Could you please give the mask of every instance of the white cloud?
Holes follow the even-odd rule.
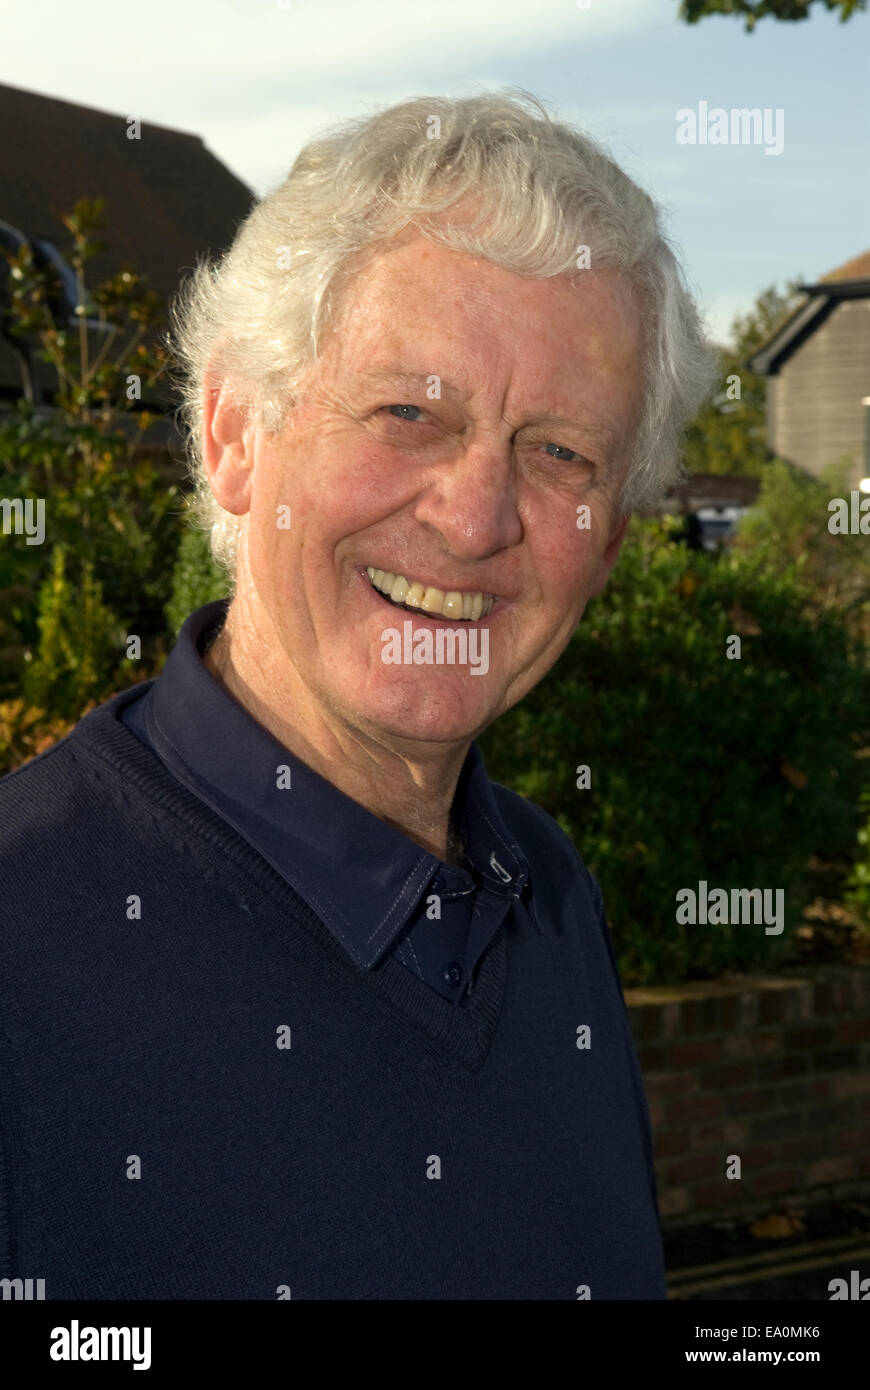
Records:
[[[575,0],[362,0],[292,0],[286,9],[275,0],[150,0],[146,6],[120,6],[117,0],[90,0],[85,10],[58,0],[35,0],[15,8],[15,44],[6,48],[3,82],[201,135],[211,150],[260,194],[284,176],[307,138],[332,122],[426,92],[462,95],[512,84],[515,66],[581,47],[585,56],[591,44],[673,23],[657,0],[592,0],[589,10],[579,9]],[[550,80],[564,77],[564,69],[554,68]]]
[[[656,0],[591,0],[590,10],[580,10],[574,0],[352,0],[293,0],[286,9],[273,0],[150,0],[146,6],[121,6],[117,0],[90,0],[85,11],[62,0],[35,0],[15,7],[15,45],[7,47],[2,80],[16,86],[201,135],[210,149],[260,195],[284,176],[306,140],[329,123],[426,92],[465,95],[510,84],[511,64],[672,22]]]
[[[499,55],[527,57],[539,50],[632,34],[674,23],[657,0],[593,0],[588,12],[565,0],[380,0],[293,0],[288,9],[270,0],[151,0],[144,7],[120,6],[116,0],[90,0],[85,10],[53,0],[33,0],[15,7],[15,45],[6,52],[4,81],[104,106],[138,108],[146,117],[158,118],[147,106],[147,95],[162,92],[183,104],[187,91],[218,106],[249,86],[254,94],[278,87],[290,102],[322,96],[331,103],[342,98],[341,82],[366,75],[372,83],[400,84],[442,64],[466,71]]]

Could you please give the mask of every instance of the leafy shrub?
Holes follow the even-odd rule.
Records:
[[[72,720],[48,716],[44,710],[27,705],[23,699],[18,699],[0,702],[0,776],[23,764],[47,749],[66,735],[77,721],[79,714]],[[86,706],[80,714],[88,712]]]
[[[58,545],[65,550],[65,573],[69,582],[82,593],[87,587],[86,571],[111,592],[112,606],[127,629],[154,643],[162,637],[163,607],[169,595],[172,566],[179,541],[178,492],[149,460],[126,458],[128,442],[123,435],[103,436],[92,426],[74,423],[57,416],[44,417],[22,401],[13,414],[0,421],[0,468],[5,496],[43,500],[45,505],[45,543],[30,546],[22,536],[9,536],[0,550],[0,698],[19,692],[23,663],[40,641],[38,595],[51,578]]]
[[[573,839],[586,863],[600,877],[625,983],[663,983],[773,965],[786,955],[806,899],[808,859],[821,851],[849,856],[854,843],[861,776],[856,750],[867,739],[870,710],[866,657],[837,610],[808,613],[808,592],[794,566],[771,573],[752,551],[713,556],[688,550],[668,539],[673,520],[634,522],[605,593],[592,603],[556,668],[519,706],[501,718],[480,740],[490,775],[545,807]],[[782,936],[766,935],[762,925],[690,926],[676,924],[676,892],[704,881],[710,887],[784,889],[787,923]],[[726,660],[726,638],[741,636],[742,659]],[[591,768],[591,787],[577,790],[575,769],[584,763]]]
[[[759,563],[777,574],[794,570],[801,578],[807,590],[807,603],[816,611],[835,604],[848,624],[866,638],[870,638],[870,550],[864,535],[830,534],[828,505],[833,497],[849,497],[851,464],[848,458],[833,462],[817,478],[780,460],[773,460],[766,466],[756,504],[741,517],[734,543],[735,549],[755,551]]]
[[[82,563],[80,583],[72,581],[67,572],[67,550],[62,544],[53,548],[52,570],[40,589],[37,622],[40,634],[36,651],[25,664],[21,689],[26,703],[49,711],[62,719],[73,718],[89,702],[96,700],[111,687],[119,687],[141,679],[141,668],[125,658],[125,630],[114,612],[104,603],[102,584],[95,578],[92,564],[86,560]]]
[[[172,634],[176,635],[191,612],[210,601],[226,597],[229,591],[227,576],[211,557],[208,533],[200,529],[187,528],[182,536],[172,576],[172,592],[166,607],[166,619]]]
[[[26,242],[6,257],[4,330],[49,366],[55,397],[51,409],[23,398],[0,422],[0,469],[5,497],[20,506],[25,499],[44,509],[45,542],[33,545],[17,534],[0,546],[0,697],[16,695],[22,682],[43,701],[60,701],[44,714],[66,716],[75,698],[102,693],[123,653],[109,644],[122,630],[140,637],[147,660],[157,660],[163,639],[164,614],[181,529],[171,512],[179,491],[136,451],[156,419],[145,403],[156,389],[168,359],[166,345],[152,340],[160,322],[158,299],[132,267],[125,266],[93,288],[87,284],[86,267],[96,253],[105,250],[103,200],[80,199],[62,219],[70,240],[63,255],[75,274],[75,304],[66,301],[55,269]],[[103,593],[111,595],[111,615],[103,602]]]
[[[861,808],[863,815],[863,820],[857,835],[858,852],[847,883],[847,891],[845,897],[846,906],[854,912],[860,923],[865,935],[870,935],[870,787],[865,787],[861,797]]]

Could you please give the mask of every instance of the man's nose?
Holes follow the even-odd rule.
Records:
[[[518,485],[513,447],[510,439],[500,439],[492,434],[469,443],[435,466],[415,509],[415,518],[422,524],[433,527],[441,533],[451,553],[458,559],[478,559],[519,543],[523,535],[523,526],[518,507]]]

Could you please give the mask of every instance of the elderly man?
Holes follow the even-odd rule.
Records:
[[[253,210],[222,262],[198,267],[177,306],[173,339],[180,360],[199,510],[231,578],[232,597],[191,614],[160,678],[117,695],[0,787],[4,866],[3,936],[5,1276],[45,1278],[48,1299],[662,1299],[664,1284],[648,1116],[599,889],[566,836],[542,810],[489,781],[474,739],[551,669],[616,560],[630,513],[676,476],[678,435],[709,387],[710,361],[694,308],[651,201],[598,147],[519,93],[461,100],[419,99],[338,128],[304,149],[286,180]]]

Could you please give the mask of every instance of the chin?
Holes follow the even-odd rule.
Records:
[[[436,743],[470,740],[488,723],[489,700],[483,701],[476,691],[461,688],[457,683],[445,683],[438,689],[421,681],[416,689],[403,682],[401,688],[387,688],[377,692],[371,691],[359,713],[363,719],[393,737]]]

